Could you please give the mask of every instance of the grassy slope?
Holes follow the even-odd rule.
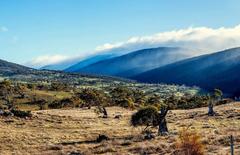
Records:
[[[120,154],[139,154],[139,152],[156,153],[164,154],[172,152],[174,143],[178,136],[179,130],[183,127],[191,126],[190,129],[195,129],[202,134],[203,141],[206,145],[206,154],[224,154],[229,153],[228,138],[229,134],[233,134],[236,140],[235,145],[235,154],[240,154],[240,102],[215,107],[216,112],[220,115],[212,118],[206,115],[207,108],[202,108],[190,110],[180,110],[170,111],[167,118],[170,132],[169,136],[163,137],[157,137],[156,139],[149,141],[145,141],[139,136],[142,128],[133,129],[129,124],[130,115],[134,112],[117,107],[108,108],[110,118],[105,119],[101,118],[98,118],[93,109],[87,110],[81,109],[55,110],[35,111],[33,119],[27,120],[12,118],[0,118],[0,154],[62,154],[60,153],[66,154],[73,151],[80,151],[86,154],[97,154],[103,153],[116,154],[117,152]],[[100,143],[87,143],[86,141],[97,139],[95,138],[100,134],[105,134],[111,138],[112,140]],[[120,119],[114,119],[114,116],[120,114],[124,117]]]
[[[30,98],[16,99],[14,101],[16,105],[15,105],[18,109],[28,111],[39,110],[40,107],[38,105],[34,104],[29,104],[29,102],[32,102],[32,96],[36,96],[37,99],[44,99],[50,101],[56,100],[60,100],[65,98],[69,98],[73,95],[69,92],[59,91],[54,91],[36,90],[32,91],[28,90],[24,93],[28,96],[30,96]]]

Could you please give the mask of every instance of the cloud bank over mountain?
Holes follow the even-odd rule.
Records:
[[[185,29],[176,30],[165,32],[163,32],[149,36],[137,37],[133,37],[126,41],[113,44],[108,43],[102,46],[97,47],[96,50],[105,51],[109,51],[119,49],[131,50],[129,51],[145,48],[157,47],[162,46],[177,46],[189,48],[199,49],[199,53],[193,53],[197,55],[204,53],[208,53],[217,51],[238,46],[240,46],[240,25],[230,28],[221,27],[216,29],[205,27],[198,27],[194,28],[192,27]]]
[[[45,56],[41,56],[37,57],[30,61],[25,63],[28,67],[29,66],[36,68],[47,65],[51,64],[55,64],[57,63],[66,61],[70,59],[70,57],[61,55],[43,55]]]
[[[107,43],[101,46],[96,47],[96,49],[90,54],[94,54],[108,52],[129,52],[138,50],[143,49],[163,46],[174,47],[182,47],[192,49],[198,52],[190,53],[194,56],[198,56],[197,55],[210,53],[226,49],[240,46],[240,25],[236,25],[238,26],[228,28],[224,27],[216,28],[217,29],[205,27],[189,27],[189,28],[170,31],[164,32],[159,33],[148,36],[141,36],[133,37],[125,41],[114,43]],[[40,66],[53,64],[65,61],[67,61],[74,58],[71,56],[65,56],[58,55],[54,56],[45,56],[37,58],[28,63],[28,66]],[[88,53],[81,53],[82,58],[91,55]]]

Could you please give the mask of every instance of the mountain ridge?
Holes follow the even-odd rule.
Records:
[[[134,51],[130,53],[123,55],[94,63],[79,70],[76,72],[84,73],[88,73],[99,74],[115,76],[125,77],[129,77],[133,75],[134,74],[136,74],[167,64],[183,59],[190,57],[191,57],[189,53],[187,53],[191,50],[178,47],[157,47],[159,48],[141,49],[143,50]],[[138,70],[133,70],[136,68]]]
[[[22,73],[20,74],[26,74],[30,72],[34,71],[34,69],[21,65],[15,63],[9,62],[5,60],[0,59],[0,73],[4,75],[9,75]]]
[[[240,95],[240,87],[236,87],[235,83],[240,85],[240,75],[236,72],[240,70],[240,49],[238,46],[237,48],[233,48],[214,53],[191,58],[177,62],[164,66],[148,71],[132,77],[132,79],[142,82],[154,83],[158,83],[160,82],[170,84],[185,84],[191,86],[196,85],[209,90],[216,88],[222,89],[224,91],[233,95]]]

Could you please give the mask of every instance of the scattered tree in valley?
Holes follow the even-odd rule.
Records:
[[[216,102],[217,104],[221,99],[223,94],[221,90],[217,89],[214,89],[214,92],[209,98],[208,113],[209,116],[213,116],[217,113],[215,113],[213,108]]]
[[[109,105],[109,98],[106,93],[100,90],[92,89],[91,89],[87,88],[89,89],[84,89],[80,92],[77,94],[77,98],[78,97],[84,102],[83,106],[85,106],[89,108],[90,110],[91,106],[96,106],[98,111],[98,112],[103,114],[103,117],[108,117],[108,115],[105,107]]]
[[[132,115],[131,120],[131,124],[134,126],[146,126],[145,130],[146,129],[149,127],[153,127],[158,126],[158,134],[160,135],[164,135],[168,133],[167,123],[166,118],[165,118],[168,112],[168,107],[164,108],[161,109],[161,112],[158,112],[158,110],[156,107],[152,106],[148,106],[139,110],[134,114]]]

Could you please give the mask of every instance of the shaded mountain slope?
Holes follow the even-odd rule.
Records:
[[[29,73],[33,71],[33,69],[20,65],[14,63],[8,62],[4,60],[1,60],[0,58],[0,74],[6,75],[19,74],[25,74]]]
[[[76,64],[69,67],[65,69],[65,71],[70,72],[76,72],[81,69],[87,66],[95,63],[101,61],[112,58],[116,56],[117,56],[117,54],[109,53],[108,54],[104,54],[92,56],[77,63]]]
[[[85,73],[98,74],[125,77],[129,77],[140,73],[161,66],[168,64],[191,57],[191,52],[189,52],[189,50],[181,48],[173,47],[158,47],[160,48],[145,49],[133,52],[117,57],[102,61],[93,64],[83,68],[76,72]]]
[[[239,96],[240,94],[240,48],[234,48],[215,53],[201,56],[192,58],[161,67],[143,73],[136,76],[132,77],[134,79],[142,82],[155,83],[170,83],[192,85],[196,85],[209,90],[216,88],[220,88],[226,93]]]

